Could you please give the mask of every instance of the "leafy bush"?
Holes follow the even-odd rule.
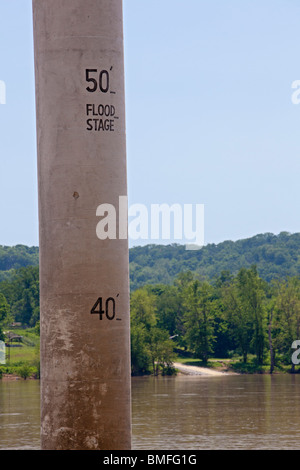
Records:
[[[29,364],[25,364],[27,363],[24,364],[18,368],[18,375],[24,379],[25,380],[32,375],[33,372],[32,367],[29,366]]]

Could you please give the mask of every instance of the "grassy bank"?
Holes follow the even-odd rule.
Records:
[[[6,342],[10,345],[6,347],[6,352],[5,363],[0,365],[0,378],[8,374],[8,375],[17,376],[24,379],[31,378],[39,378],[40,374],[39,346],[40,340],[39,336],[34,329],[15,329],[15,328],[8,331],[15,336],[10,341],[7,333],[6,338]],[[21,339],[13,339],[16,337],[21,337]]]

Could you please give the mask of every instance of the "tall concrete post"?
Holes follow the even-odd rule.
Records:
[[[37,128],[40,248],[41,346],[41,448],[47,450],[128,450],[131,444],[129,298],[128,245],[125,218],[127,189],[126,172],[123,35],[122,0],[33,0]],[[115,231],[110,228],[114,226],[112,206],[116,210]],[[124,213],[119,213],[119,201]]]

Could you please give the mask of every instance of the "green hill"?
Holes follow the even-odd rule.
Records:
[[[10,278],[13,272],[23,267],[32,266],[37,266],[39,263],[39,251],[38,247],[30,247],[23,245],[17,245],[13,247],[0,245],[0,281],[6,279]]]
[[[130,273],[131,289],[133,290],[145,284],[170,283],[179,272],[190,270],[199,274],[210,281],[224,270],[228,270],[235,275],[242,266],[246,268],[255,264],[260,276],[267,281],[278,278],[300,275],[300,233],[292,234],[283,232],[278,235],[268,233],[260,234],[250,238],[236,241],[227,241],[217,244],[209,244],[196,251],[187,251],[184,246],[175,244],[166,246],[158,245],[148,245],[144,247],[135,247],[130,250]]]
[[[282,231],[278,236],[270,233],[260,234],[253,237],[236,241],[227,241],[217,244],[208,244],[199,250],[193,251],[186,250],[184,245],[173,244],[169,245],[151,245],[132,247],[129,252],[130,262],[130,275],[131,289],[134,290],[142,285],[162,283],[167,284],[172,283],[178,273],[189,270],[197,273],[210,280],[225,270],[229,271],[233,274],[237,273],[241,267],[249,267],[255,263],[260,276],[267,281],[277,278],[300,275],[300,233],[290,234]],[[28,247],[21,244],[14,247],[0,246],[0,281],[10,277],[12,272],[22,267],[31,266],[37,266],[39,261],[39,251],[37,247]]]

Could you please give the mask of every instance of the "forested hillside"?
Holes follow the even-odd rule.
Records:
[[[13,247],[5,246],[0,246],[0,281],[10,278],[13,274],[14,270],[29,266],[37,266],[39,262],[39,251],[38,247],[30,247],[22,245],[17,245]]]
[[[212,280],[223,271],[228,271],[235,276],[242,267],[247,268],[255,264],[259,275],[264,280],[280,279],[290,276],[296,276],[300,274],[300,233],[292,234],[283,232],[278,235],[269,233],[257,235],[253,237],[236,241],[227,241],[217,244],[209,244],[197,251],[187,251],[183,245],[170,245],[166,246],[156,245],[148,245],[144,247],[135,247],[130,250],[130,269],[131,291],[146,284],[155,284],[160,283],[171,284],[176,276],[181,272],[189,270],[198,274],[208,280]]]
[[[253,237],[236,241],[227,241],[217,244],[208,244],[199,250],[193,251],[186,250],[184,245],[151,245],[134,247],[130,249],[130,279],[132,291],[147,284],[172,284],[176,276],[183,271],[191,271],[200,275],[207,280],[211,280],[220,275],[221,271],[227,270],[235,276],[242,267],[246,268],[256,265],[259,276],[266,281],[284,278],[288,276],[296,276],[300,274],[300,233],[291,234],[283,232],[278,235],[269,233],[257,235]],[[0,281],[12,277],[13,270],[29,266],[38,266],[38,248],[21,245],[13,247],[0,246]]]

